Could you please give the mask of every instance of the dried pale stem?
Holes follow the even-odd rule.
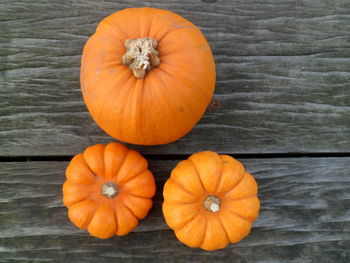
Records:
[[[207,196],[203,204],[205,208],[206,209],[211,212],[218,212],[220,209],[220,205],[221,203],[219,198],[215,196]]]
[[[119,191],[119,190],[116,184],[112,182],[107,182],[102,185],[101,194],[105,196],[110,199],[112,199],[118,195]]]
[[[155,39],[147,37],[149,38],[141,38],[134,40],[128,38],[125,42],[125,46],[127,50],[125,54],[122,58],[122,63],[128,66],[133,71],[133,75],[138,79],[143,79],[146,75],[146,73],[152,69],[160,64],[159,54],[157,50],[158,43]]]

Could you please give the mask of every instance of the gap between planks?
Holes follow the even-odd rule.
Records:
[[[229,155],[238,159],[257,159],[280,158],[333,158],[350,157],[350,152],[319,152],[315,153],[252,153],[254,154],[248,153],[218,153],[221,154]],[[0,162],[23,162],[48,161],[46,162],[55,161],[70,161],[73,157],[73,155],[56,155],[58,156],[50,155],[45,156],[40,155],[36,156],[0,156]],[[161,160],[178,160],[187,159],[191,154],[167,154],[163,155],[161,154],[142,154],[146,159]]]

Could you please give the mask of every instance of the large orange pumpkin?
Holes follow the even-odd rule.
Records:
[[[138,225],[138,219],[144,218],[147,214],[152,205],[152,197],[155,193],[155,182],[152,174],[147,168],[147,161],[137,152],[133,150],[129,150],[121,144],[117,143],[110,143],[107,146],[100,144],[89,147],[81,154],[74,156],[66,170],[67,181],[63,184],[63,199],[64,205],[68,207],[68,215],[70,220],[78,227],[82,229],[87,229],[92,236],[103,238],[108,238],[114,235],[125,235]]]
[[[206,250],[214,250],[226,247],[230,243],[235,243],[239,241],[249,234],[252,226],[252,222],[257,218],[260,205],[259,199],[257,197],[257,185],[255,180],[250,174],[246,172],[242,164],[233,158],[227,155],[219,155],[214,152],[208,151],[204,151],[190,156],[190,158],[179,163],[174,169],[164,187],[163,196],[164,194],[163,213],[166,221],[170,228],[174,230],[178,239],[185,244],[191,247],[199,247]]]
[[[152,8],[130,8],[114,13],[100,22],[94,34],[90,37],[83,50],[81,69],[81,88],[86,105],[93,118],[100,127],[111,136],[119,140],[134,144],[149,145],[165,144],[176,140],[188,133],[199,120],[204,113],[211,99],[215,84],[215,65],[211,50],[205,38],[196,26],[184,18],[169,11]]]

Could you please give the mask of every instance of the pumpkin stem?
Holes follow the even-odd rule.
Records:
[[[102,189],[101,194],[105,196],[110,199],[112,199],[117,196],[119,192],[118,188],[115,183],[111,182],[107,182],[102,185]]]
[[[122,59],[122,63],[128,66],[133,72],[134,76],[138,79],[143,79],[145,76],[147,71],[149,71],[154,67],[158,66],[160,64],[160,60],[158,56],[159,54],[157,50],[158,42],[152,38],[148,37],[146,38],[139,38],[135,40],[129,39],[125,41],[126,52]]]
[[[220,205],[221,203],[219,198],[215,196],[207,196],[203,203],[203,204],[205,208],[206,209],[211,212],[218,212],[220,209]]]

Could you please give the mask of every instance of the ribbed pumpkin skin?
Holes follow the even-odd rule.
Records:
[[[199,29],[189,21],[180,16],[169,11],[151,8],[130,8],[114,13],[100,22],[94,34],[88,40],[83,51],[81,67],[81,87],[84,99],[88,109],[96,123],[107,133],[116,139],[133,144],[152,145],[170,143],[180,138],[190,131],[203,115],[213,95],[216,77],[214,60],[208,43]],[[158,48],[160,65],[148,72],[144,79],[136,79],[129,68],[122,64],[121,60],[126,51],[124,44],[126,39],[134,39],[150,37],[158,41]]]
[[[191,155],[188,159],[181,162],[173,169],[171,176],[166,183],[163,191],[164,201],[162,209],[166,222],[170,228],[174,229],[175,234],[179,240],[188,246],[193,247],[199,247],[205,250],[214,250],[224,248],[230,243],[234,243],[238,242],[248,235],[251,229],[253,223],[257,217],[259,212],[260,204],[257,194],[258,188],[253,176],[246,172],[242,164],[233,158],[227,155],[219,155],[214,152],[209,151],[205,151]],[[204,200],[209,196],[214,196],[221,200],[220,209],[215,212],[208,211],[204,206]]]
[[[82,229],[87,229],[92,236],[105,239],[117,235],[126,235],[137,226],[138,220],[144,218],[152,206],[152,198],[155,193],[155,182],[152,173],[147,169],[148,163],[138,152],[128,149],[120,143],[111,143],[107,145],[98,144],[87,148],[83,153],[74,156],[66,170],[66,181],[63,186],[63,203],[68,209],[68,217],[76,226]],[[115,197],[109,198],[102,194],[103,185],[108,182],[113,183],[117,186],[119,192]]]

